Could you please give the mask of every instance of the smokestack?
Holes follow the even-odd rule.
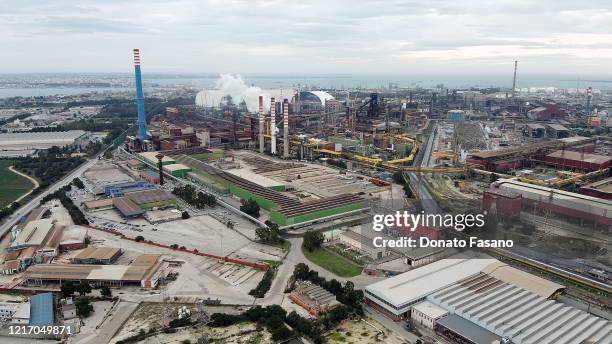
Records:
[[[158,165],[159,175],[160,185],[163,186],[164,184],[163,166],[163,162],[162,162],[164,155],[160,153],[156,155],[156,157],[158,160]]]
[[[271,154],[274,155],[276,154],[276,132],[275,115],[276,117],[275,108],[275,99],[273,96],[271,99],[271,106],[270,110],[271,120]]]
[[[142,145],[147,138],[146,130],[146,122],[144,106],[144,99],[143,94],[141,73],[140,64],[140,54],[139,49],[133,49],[134,59],[134,64],[135,72],[137,104],[138,118],[138,135]]]
[[[289,122],[288,103],[288,99],[284,99],[283,102],[283,125],[284,131],[283,140],[284,138],[283,155],[286,158],[290,157],[289,156]]]
[[[514,67],[513,83],[512,90],[512,99],[514,102],[515,96],[516,86],[516,82],[517,64],[518,60],[515,60]]]
[[[261,94],[259,97],[259,135],[260,153],[264,153],[264,131],[265,119],[263,97]]]

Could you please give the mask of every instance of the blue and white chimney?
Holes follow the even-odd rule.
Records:
[[[137,102],[138,122],[138,136],[142,144],[147,138],[146,119],[145,115],[144,100],[140,64],[140,53],[139,49],[133,49],[134,57],[134,63],[136,86],[136,98]]]

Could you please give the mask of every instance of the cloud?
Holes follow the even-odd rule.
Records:
[[[612,42],[612,6],[605,0],[582,2],[563,0],[464,0],[448,1],[426,0],[388,0],[384,2],[372,0],[317,0],[309,1],[287,0],[245,1],[233,0],[179,0],[175,1],[153,0],[87,0],[76,5],[67,0],[48,2],[23,0],[0,5],[0,42],[4,51],[0,72],[29,71],[130,71],[130,48],[139,46],[143,52],[143,69],[164,72],[301,73],[408,73],[415,69],[425,73],[457,73],[458,67],[465,73],[495,73],[500,66],[519,58],[523,72],[557,73],[560,67],[567,73],[583,73],[612,74],[612,70],[601,70],[602,61],[609,59]]]

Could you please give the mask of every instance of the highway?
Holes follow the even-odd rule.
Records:
[[[40,200],[49,194],[54,192],[71,182],[75,177],[79,177],[96,162],[97,162],[99,158],[104,152],[104,151],[99,154],[91,158],[60,180],[22,206],[15,212],[7,218],[5,222],[0,227],[0,236],[3,237],[19,220],[23,216],[27,214],[35,208],[39,206]]]

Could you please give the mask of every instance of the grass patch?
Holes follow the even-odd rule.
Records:
[[[338,342],[346,342],[346,338],[341,334],[339,332],[333,331],[335,332],[331,332],[327,337],[333,341]]]
[[[263,260],[263,262],[269,266],[271,268],[276,268],[282,264],[282,261],[270,260]]]
[[[223,151],[219,150],[215,150],[215,151],[199,153],[194,154],[190,155],[192,157],[199,160],[206,162],[210,160],[215,160],[223,156]]]
[[[4,207],[9,205],[18,198],[32,189],[34,185],[30,180],[9,170],[9,167],[13,165],[13,161],[9,160],[0,160],[0,179],[3,183],[0,183],[0,207]]]
[[[352,277],[360,275],[362,271],[362,267],[351,262],[347,259],[339,256],[324,248],[319,248],[311,252],[302,248],[303,255],[309,260],[315,264],[341,277]]]

